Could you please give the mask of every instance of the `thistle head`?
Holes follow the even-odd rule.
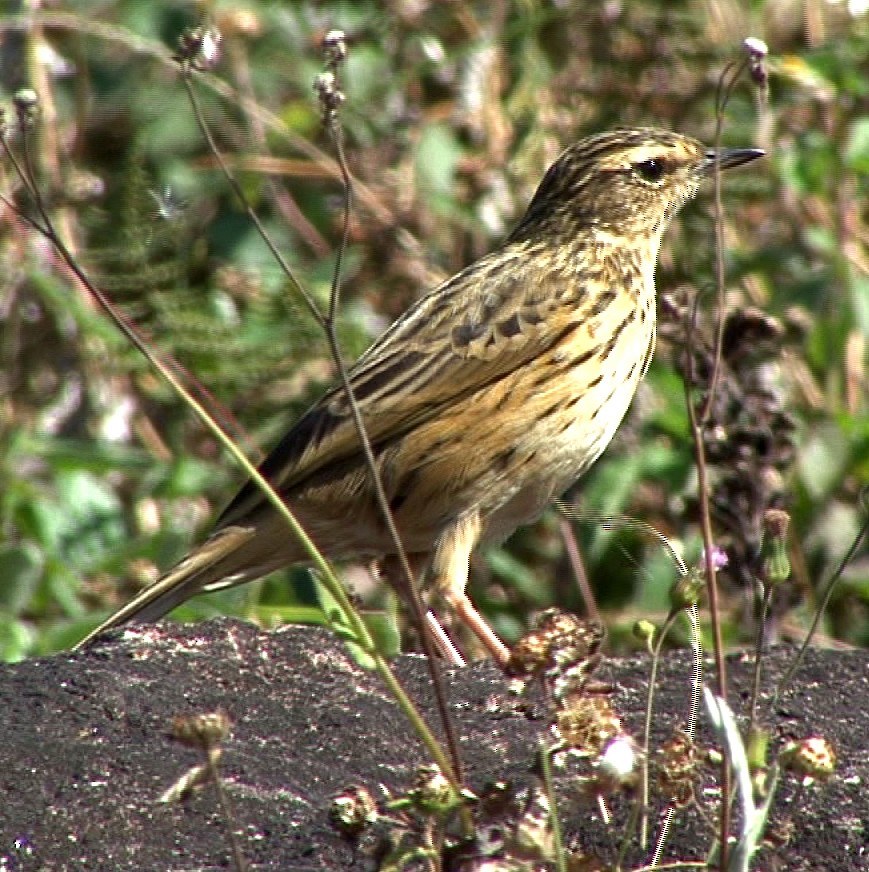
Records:
[[[550,168],[537,190],[520,224],[510,238],[516,240],[543,233],[561,240],[584,229],[633,238],[659,239],[669,222],[683,204],[695,195],[702,181],[713,174],[716,165],[725,170],[761,157],[765,152],[755,149],[723,149],[716,153],[693,138],[655,128],[621,128],[588,137],[567,148]]]

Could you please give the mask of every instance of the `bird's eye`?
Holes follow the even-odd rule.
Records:
[[[650,182],[656,182],[660,180],[664,174],[666,168],[662,160],[657,159],[651,158],[635,164],[635,168],[643,179]]]

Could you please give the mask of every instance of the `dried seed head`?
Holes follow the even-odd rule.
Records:
[[[419,766],[414,781],[414,786],[408,795],[422,811],[438,813],[448,811],[455,806],[457,798],[452,786],[436,764]]]
[[[322,43],[327,65],[331,69],[333,70],[345,61],[347,56],[347,52],[346,37],[344,32],[336,29],[328,32],[325,36]]]
[[[786,511],[778,509],[769,509],[764,516],[764,526],[766,535],[777,538],[785,538],[789,527],[790,517]]]
[[[36,119],[39,111],[39,105],[38,96],[35,90],[28,88],[22,88],[17,91],[13,97],[13,104],[16,112],[19,125],[23,128],[28,128],[32,126]]]
[[[775,584],[785,581],[790,577],[791,569],[787,551],[787,535],[790,519],[788,512],[777,509],[770,509],[764,515],[764,534],[762,550],[763,554],[763,576],[765,581]]]
[[[355,786],[346,790],[333,799],[330,810],[330,818],[337,828],[347,835],[357,835],[377,820],[377,810],[375,801],[365,786]]]
[[[670,801],[679,807],[687,805],[694,795],[694,785],[698,778],[699,759],[696,744],[685,730],[680,729],[656,751],[655,765],[657,789]]]
[[[552,729],[561,747],[577,751],[584,756],[600,756],[612,741],[628,736],[616,711],[605,696],[584,696],[576,695],[567,700],[555,715]]]
[[[835,771],[837,760],[835,752],[832,746],[826,738],[818,736],[814,736],[789,744],[780,755],[780,759],[784,767],[790,771],[803,776],[803,783],[807,785],[814,779],[824,780]]]
[[[228,736],[231,725],[229,717],[222,711],[218,711],[189,716],[180,716],[174,719],[172,727],[172,736],[188,747],[204,750],[210,750],[221,743]]]
[[[346,98],[339,86],[335,73],[327,69],[315,78],[313,87],[317,94],[324,124],[330,126],[336,122],[338,110]]]
[[[220,44],[222,40],[222,34],[215,26],[204,26],[190,28],[184,31],[179,38],[179,49],[176,59],[187,64],[195,70],[203,71],[211,69],[216,66],[220,59]]]
[[[548,609],[537,616],[534,628],[519,640],[512,649],[506,668],[507,674],[516,677],[537,676],[542,675],[558,697],[567,690],[574,689],[584,684],[600,662],[599,652],[604,636],[603,627],[597,623],[557,609]]]

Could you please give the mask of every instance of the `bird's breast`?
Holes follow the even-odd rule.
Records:
[[[470,510],[478,512],[486,521],[488,540],[501,538],[538,515],[597,459],[609,443],[627,411],[650,356],[654,337],[654,289],[646,287],[640,272],[631,281],[603,286],[598,295],[590,295],[576,308],[561,306],[549,326],[557,341],[515,369],[441,411],[439,415],[406,432],[382,457],[381,471],[392,506],[404,534],[422,541]]]
[[[655,339],[655,311],[654,288],[643,287],[642,277],[637,276],[636,293],[618,293],[602,312],[578,322],[574,330],[518,377],[513,390],[516,415],[526,423],[523,432],[514,432],[515,442],[511,455],[515,470],[512,496],[491,514],[491,538],[502,538],[516,527],[538,516],[548,504],[581,476],[596,461],[609,444],[628,409],[651,358]]]

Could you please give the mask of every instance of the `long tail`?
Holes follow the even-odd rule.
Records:
[[[251,580],[269,570],[252,571],[249,556],[243,546],[256,536],[256,528],[232,526],[219,531],[92,631],[76,645],[75,649],[81,648],[103,632],[130,622],[145,623],[156,621],[186,600],[205,590],[213,590]]]

